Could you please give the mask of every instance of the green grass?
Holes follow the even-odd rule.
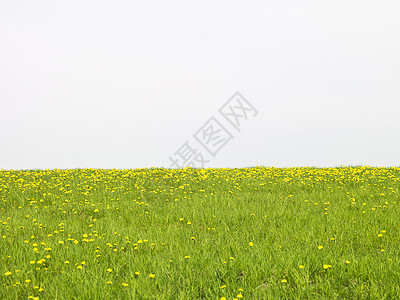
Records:
[[[349,167],[345,168],[256,168],[239,169],[197,169],[174,170],[162,169],[106,170],[89,169],[63,170],[0,171],[0,299],[25,299],[37,297],[41,299],[221,299],[234,299],[241,295],[246,299],[400,299],[400,209],[399,202],[400,168]]]

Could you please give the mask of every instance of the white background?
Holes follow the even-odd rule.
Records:
[[[170,166],[169,157],[205,123],[238,90],[259,112],[255,118],[244,123],[240,133],[232,131],[235,138],[226,145],[208,165],[214,167],[277,166],[328,166],[349,165],[400,166],[400,1],[137,1],[80,1],[0,1],[0,169],[65,168],[133,168]]]

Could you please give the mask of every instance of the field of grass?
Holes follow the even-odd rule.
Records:
[[[158,169],[114,170],[85,169],[57,170],[0,171],[0,299],[255,299],[400,299],[400,168],[343,167],[339,168],[272,168],[256,167],[240,169],[189,169],[180,170]]]

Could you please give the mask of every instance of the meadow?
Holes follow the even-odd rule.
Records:
[[[237,169],[185,169],[177,170],[157,168],[124,170],[83,169],[53,170],[0,171],[0,299],[261,299],[400,299],[400,168],[345,167],[329,168],[276,168],[254,167]]]

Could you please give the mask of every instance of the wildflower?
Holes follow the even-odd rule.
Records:
[[[140,273],[141,272],[136,271],[135,274],[136,275],[138,276]]]
[[[240,293],[235,297],[239,298],[243,298],[243,295]]]
[[[108,267],[107,272],[111,272],[110,273],[113,271],[111,270],[113,269],[109,268]]]
[[[381,237],[383,236],[383,235],[381,233],[376,236]]]
[[[330,265],[323,265],[323,268],[326,269],[333,267]]]
[[[299,265],[300,270],[301,269],[305,267],[303,265]]]
[[[155,274],[151,274],[153,273],[149,274],[150,279],[151,278],[154,278],[155,276]]]
[[[129,285],[126,283],[122,283],[123,286],[126,287]]]
[[[228,286],[225,285],[221,286],[221,289],[223,289],[227,287]]]
[[[110,281],[108,281],[107,284],[112,284],[112,282]]]
[[[255,245],[251,242],[249,242],[249,246],[252,246]]]
[[[281,282],[283,283],[287,283],[287,280],[286,279],[282,279]]]
[[[351,262],[346,260],[345,263],[347,264],[351,264],[349,263]]]
[[[319,245],[321,246],[318,246],[318,248],[319,250],[323,249],[323,246]]]
[[[5,271],[5,276],[9,276],[12,275],[12,272],[8,271],[6,273]]]

